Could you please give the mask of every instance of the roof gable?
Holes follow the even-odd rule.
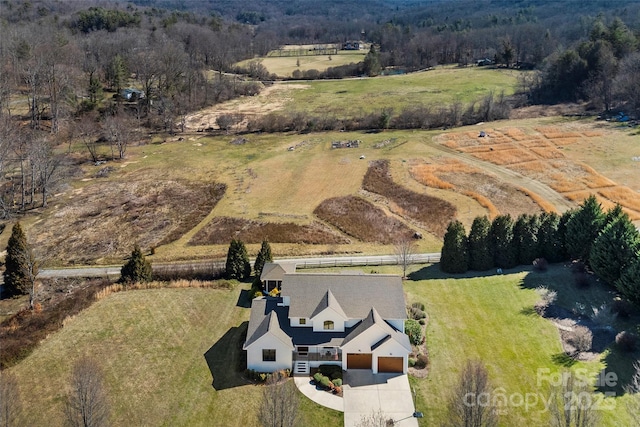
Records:
[[[359,337],[363,336],[364,332],[374,328],[384,335],[382,338],[373,343],[368,343],[370,346],[372,351],[380,347],[390,341],[395,341],[401,345],[409,351],[411,351],[411,347],[407,335],[399,331],[385,321],[380,315],[374,307],[372,307],[368,314],[345,338],[343,342],[343,346],[347,345],[348,343],[357,341]]]
[[[261,281],[268,280],[283,280],[283,275],[290,273],[295,273],[296,267],[294,263],[265,263],[263,267],[262,272],[260,278]]]
[[[255,299],[252,305],[251,317],[247,334],[247,339],[243,347],[245,349],[247,348],[264,336],[268,335],[272,336],[293,349],[292,338],[284,332],[280,326],[279,320],[276,311],[272,310],[265,314],[266,303],[266,299],[262,299]]]
[[[344,319],[348,319],[348,317],[345,313],[341,306],[331,291],[332,290],[328,290],[319,303],[309,318],[313,318],[327,309],[331,309]]]

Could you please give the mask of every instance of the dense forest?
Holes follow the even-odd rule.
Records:
[[[624,108],[628,115],[640,110],[640,59],[638,33],[640,26],[640,4],[635,2],[522,0],[518,1],[488,0],[442,0],[422,1],[372,0],[353,3],[340,0],[314,1],[156,0],[114,1],[4,0],[0,1],[0,172],[4,177],[0,192],[0,216],[44,205],[62,176],[72,174],[75,160],[59,148],[72,140],[84,144],[94,162],[97,144],[110,144],[113,158],[126,156],[126,146],[147,131],[180,132],[189,112],[239,96],[256,94],[263,86],[260,81],[275,78],[256,60],[243,69],[236,66],[237,61],[258,57],[283,44],[336,43],[360,39],[374,46],[364,62],[321,73],[310,73],[311,78],[338,78],[348,75],[373,75],[390,66],[409,72],[444,64],[475,66],[480,61],[495,66],[534,70],[521,75],[521,98],[530,103],[584,102],[594,111]],[[426,121],[420,108],[405,117],[362,117],[352,128],[376,126],[419,127]],[[293,123],[274,127],[256,122],[253,131],[296,130]],[[456,125],[432,119],[437,126]],[[487,110],[481,119],[492,119]]]

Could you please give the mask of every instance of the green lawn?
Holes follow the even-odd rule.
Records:
[[[83,354],[92,355],[100,361],[104,369],[112,411],[111,426],[212,426],[223,422],[227,426],[259,426],[256,414],[261,397],[261,388],[248,384],[235,372],[241,335],[249,316],[249,309],[237,306],[241,290],[181,289],[161,289],[114,294],[100,301],[67,323],[62,330],[45,340],[33,354],[11,370],[18,378],[24,408],[38,408],[25,411],[23,425],[44,426],[61,426],[64,398],[73,361]],[[302,425],[318,425],[339,426],[342,422],[342,413],[317,407],[301,396]],[[212,373],[209,364],[214,372],[216,388],[212,387]]]
[[[435,265],[418,271],[412,276],[415,280],[405,282],[408,302],[422,301],[425,305],[429,320],[427,331],[427,343],[430,357],[429,376],[425,379],[412,381],[418,392],[418,409],[426,414],[420,425],[440,425],[446,418],[445,406],[448,392],[457,380],[458,374],[467,359],[481,359],[487,367],[494,388],[502,387],[506,395],[533,393],[547,393],[547,384],[538,385],[538,369],[547,369],[556,373],[563,368],[553,360],[562,350],[557,329],[548,321],[530,312],[538,297],[529,284],[540,282],[554,288],[564,286],[571,276],[564,268],[554,267],[547,273],[519,272],[497,276],[453,278],[443,276]],[[527,411],[523,406],[509,406],[502,411],[500,424],[505,426],[524,425],[548,425],[549,413],[541,411],[544,407],[541,403]],[[629,425],[630,421],[622,403],[623,399],[606,400],[610,404],[617,405],[618,409],[601,411],[603,425]],[[609,353],[601,361],[575,363],[574,368],[583,368],[594,374],[613,361]],[[631,359],[624,356],[621,364],[631,365]],[[598,290],[592,290],[588,293],[593,296]],[[609,367],[619,373],[615,367]]]
[[[462,68],[454,67],[438,67],[432,70],[410,74],[359,79],[305,81],[307,88],[291,92],[291,99],[285,108],[293,112],[304,111],[319,115],[334,115],[341,118],[391,108],[397,114],[405,107],[422,105],[436,107],[445,106],[455,102],[467,103],[479,100],[490,92],[497,94],[503,91],[507,96],[515,92],[520,71],[471,67]]]
[[[186,426],[211,425],[222,420],[229,426],[257,426],[257,414],[262,389],[246,382],[236,369],[242,363],[240,346],[250,311],[240,285],[233,290],[199,289],[162,289],[124,292],[110,295],[67,322],[63,329],[49,337],[25,360],[9,370],[18,377],[24,408],[38,407],[38,411],[25,411],[24,425],[62,425],[61,416],[71,365],[81,354],[93,355],[103,364],[112,409],[112,426],[157,425]],[[422,379],[410,378],[417,391],[417,409],[426,415],[420,425],[440,425],[446,418],[446,399],[466,359],[479,358],[486,364],[494,388],[501,388],[506,396],[547,393],[547,384],[538,384],[538,368],[556,372],[563,369],[557,357],[562,351],[557,330],[550,322],[531,312],[538,297],[534,289],[539,283],[558,289],[560,303],[570,301],[569,292],[578,300],[603,301],[611,296],[606,289],[597,284],[585,291],[578,291],[568,285],[571,275],[564,267],[554,266],[546,273],[533,273],[522,270],[501,275],[451,277],[440,273],[437,266],[417,267],[404,284],[408,302],[424,302],[428,316],[427,339],[430,361],[428,377]],[[619,354],[613,347],[600,360],[576,363],[573,368],[585,368],[594,375],[604,367],[619,374],[621,383],[628,381],[631,363],[638,355]],[[527,411],[522,405],[503,408],[500,424],[504,426],[525,425],[548,425],[549,416],[540,403]],[[301,425],[342,426],[342,413],[319,407],[301,395]],[[630,425],[624,397],[605,401],[618,409],[602,411],[602,426]],[[366,272],[399,274],[399,266],[367,267]]]

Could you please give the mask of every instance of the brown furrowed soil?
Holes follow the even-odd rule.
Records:
[[[390,200],[390,210],[399,215],[420,223],[425,229],[439,237],[443,236],[450,221],[456,217],[456,208],[450,203],[442,199],[424,194],[417,193],[399,185],[392,180],[387,159],[371,163],[363,180],[362,188],[366,191],[378,194]]]
[[[307,225],[301,225],[289,222],[285,223],[266,222],[226,217],[216,217],[196,234],[187,244],[192,245],[228,244],[233,239],[238,239],[246,243],[259,243],[266,239],[271,243],[288,243],[292,242],[305,244],[328,245],[349,243],[349,239],[340,235],[317,221]]]
[[[490,174],[454,159],[450,159],[440,162],[426,164],[422,163],[412,166],[411,175],[419,182],[430,187],[455,190],[472,197],[488,209],[490,216],[494,217],[500,214],[509,214],[514,217],[522,213],[542,212],[543,208],[521,189]]]
[[[610,179],[583,162],[570,159],[562,152],[575,144],[602,137],[604,133],[593,128],[576,126],[572,129],[564,126],[539,126],[526,131],[518,128],[487,129],[485,137],[480,137],[478,132],[464,132],[444,134],[437,138],[438,142],[447,147],[506,168],[544,184],[573,202],[579,203],[591,194],[595,194],[605,210],[619,202],[632,220],[640,220],[640,204],[637,192]]]
[[[323,202],[314,210],[314,214],[319,218],[337,228],[346,234],[352,236],[360,241],[385,244],[393,244],[404,239],[411,238],[415,232],[400,220],[388,215],[384,211],[368,201],[356,196],[347,196],[328,199]]]
[[[46,255],[47,262],[54,265],[90,264],[95,262],[121,260],[131,251],[136,242],[145,250],[177,239],[204,219],[224,195],[227,187],[223,184],[210,184],[173,180],[148,180],[117,182],[97,182],[75,190],[73,198],[65,205],[56,210],[47,220],[36,223],[30,231],[32,244]]]

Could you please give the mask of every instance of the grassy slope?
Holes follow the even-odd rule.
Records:
[[[103,362],[113,409],[113,425],[209,425],[216,420],[224,420],[228,425],[257,426],[256,411],[261,389],[244,383],[233,371],[242,324],[248,319],[248,309],[237,306],[240,290],[164,289],[121,293],[109,296],[68,322],[64,329],[45,340],[33,354],[11,370],[18,376],[25,407],[39,406],[40,411],[31,411],[25,424],[44,425],[50,420],[59,420],[71,364],[80,354],[91,354]],[[429,375],[423,379],[410,379],[418,392],[417,409],[426,414],[420,425],[438,425],[446,419],[445,407],[447,395],[466,359],[479,358],[486,363],[494,388],[502,387],[507,396],[516,393],[546,393],[546,385],[537,385],[537,368],[548,368],[554,373],[562,368],[552,358],[562,351],[557,331],[551,323],[530,312],[537,298],[534,287],[543,283],[559,292],[559,303],[566,304],[571,300],[567,293],[575,293],[566,270],[556,265],[547,273],[510,272],[502,276],[466,277],[446,277],[432,266],[415,271],[405,285],[408,302],[424,301],[429,318],[427,341],[430,354]],[[501,425],[548,425],[548,416],[540,405],[526,412],[523,407],[508,407],[502,414]],[[342,425],[341,413],[320,408],[304,398],[301,403],[302,425]],[[632,358],[611,352],[600,361],[575,364],[595,374],[605,366],[625,379],[624,366],[630,365]],[[602,426],[630,425],[623,398],[608,401],[619,409],[602,411]],[[609,294],[598,285],[576,295],[578,300],[599,305]],[[220,382],[217,391],[211,387],[211,374],[204,356],[211,349],[209,361],[222,371],[214,375]],[[399,273],[399,266],[375,267],[379,273]]]
[[[526,289],[521,286],[527,272],[502,275],[462,279],[439,278],[407,282],[408,301],[424,301],[429,318],[427,341],[430,353],[430,375],[425,379],[412,382],[420,389],[419,409],[423,409],[427,417],[424,425],[437,425],[446,419],[444,408],[447,397],[447,390],[456,382],[458,373],[467,358],[479,358],[487,365],[493,387],[503,387],[507,396],[513,393],[545,393],[546,384],[539,388],[537,381],[537,368],[547,368],[556,373],[561,368],[552,361],[552,356],[562,351],[557,331],[551,323],[535,315],[526,314],[538,298],[533,289]],[[539,406],[526,412],[523,407],[510,407],[502,414],[501,425],[547,425],[549,413],[539,412],[544,406]],[[603,425],[629,425],[628,416],[624,410],[602,411]],[[554,285],[565,283],[569,279],[565,273],[556,273],[535,278]],[[573,367],[585,368],[594,373],[604,366],[598,362],[580,363]],[[417,273],[422,278],[442,276],[432,267]]]
[[[112,426],[136,425],[211,425],[223,419],[228,426],[258,426],[256,415],[261,389],[251,385],[242,385],[216,390],[211,386],[211,376],[204,355],[222,336],[236,338],[241,334],[235,329],[248,319],[249,309],[235,306],[240,291],[192,289],[165,289],[115,294],[100,301],[68,323],[64,329],[47,339],[31,356],[11,370],[18,376],[24,408],[38,407],[38,411],[29,411],[23,425],[62,425],[63,401],[71,364],[80,354],[91,354],[103,364],[112,408]],[[313,408],[304,402],[303,421],[305,425],[341,425],[342,414],[335,411]],[[233,362],[229,360],[234,348],[223,345],[213,353],[222,359],[218,364],[224,368],[220,377],[223,387],[242,383],[233,372]]]
[[[319,115],[326,114],[341,117],[375,111],[380,111],[384,108],[393,108],[397,114],[402,108],[421,105],[438,107],[458,101],[464,103],[478,100],[493,90],[496,95],[503,91],[508,95],[514,93],[520,71],[472,67],[464,68],[439,67],[432,70],[404,75],[389,76],[363,79],[349,79],[334,81],[310,81],[307,88],[293,92],[291,101],[286,108],[292,111],[307,111]]]

